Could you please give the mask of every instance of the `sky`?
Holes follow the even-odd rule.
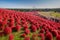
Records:
[[[0,8],[60,8],[60,0],[0,0]]]

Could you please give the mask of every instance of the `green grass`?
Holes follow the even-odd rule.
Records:
[[[58,17],[60,17],[60,14],[58,13],[52,13],[51,16]]]
[[[53,18],[60,19],[60,13],[58,12],[53,12],[49,11],[51,12],[37,12],[41,15],[47,17],[52,17]]]

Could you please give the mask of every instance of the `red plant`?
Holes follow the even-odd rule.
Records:
[[[4,35],[3,32],[0,32],[0,36],[3,36]]]
[[[22,37],[26,37],[26,34],[24,33],[20,36]]]
[[[9,40],[14,40],[14,35],[12,34],[9,35]]]
[[[49,32],[47,32],[45,38],[47,40],[53,40],[53,37],[51,33]]]
[[[17,30],[15,31],[20,31],[21,27],[20,25],[16,25],[15,29]]]
[[[58,34],[57,30],[52,30],[52,32],[51,32],[53,36],[57,36]]]
[[[28,34],[30,33],[30,30],[29,29],[25,29],[25,33]]]
[[[60,36],[60,31],[59,30],[57,31]]]
[[[44,33],[41,33],[37,35],[42,38],[41,39],[41,40],[45,40]]]
[[[33,32],[36,32],[37,29],[35,25],[32,25],[31,28]]]
[[[4,34],[8,34],[12,33],[12,31],[10,27],[5,27],[4,32]]]
[[[56,40],[60,40],[60,35],[57,35],[56,38]]]
[[[28,29],[28,25],[27,24],[23,24],[24,29]]]
[[[42,29],[41,28],[40,33],[44,33],[44,29]]]
[[[24,40],[30,40],[30,37],[25,37]]]

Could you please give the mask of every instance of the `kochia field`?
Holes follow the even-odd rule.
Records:
[[[32,12],[23,12],[11,10],[4,9],[0,9],[0,40],[60,40],[60,23],[58,22],[59,23],[49,20],[42,18],[44,17],[40,17],[32,14],[35,14]]]

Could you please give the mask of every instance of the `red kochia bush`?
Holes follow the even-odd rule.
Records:
[[[53,40],[53,37],[51,33],[49,32],[47,32],[45,38],[45,40]]]
[[[12,33],[12,31],[10,27],[5,27],[4,32],[4,34],[8,34]]]
[[[14,35],[12,34],[9,35],[9,40],[14,40]]]
[[[25,33],[28,34],[30,33],[30,30],[29,29],[25,29]]]
[[[60,35],[57,35],[56,38],[56,40],[60,40]]]
[[[24,29],[28,29],[28,25],[27,24],[23,24]]]
[[[44,33],[44,29],[42,29],[41,28],[40,33]]]
[[[24,33],[20,36],[22,37],[26,37],[26,34]]]
[[[24,40],[30,40],[30,37],[25,37]]]
[[[60,36],[60,31],[58,29],[58,33]]]
[[[31,28],[34,33],[37,29],[35,25],[32,25]]]
[[[2,26],[4,25],[1,19],[0,21],[0,30],[3,30],[4,27]]]
[[[3,32],[0,32],[0,36],[3,36],[4,35]]]
[[[21,27],[20,25],[16,25],[15,29],[17,30],[15,31],[20,31]]]
[[[51,32],[53,36],[57,36],[58,34],[57,30],[52,30],[52,32]]]
[[[41,40],[45,40],[44,33],[41,33],[37,35],[42,38],[41,39]]]

